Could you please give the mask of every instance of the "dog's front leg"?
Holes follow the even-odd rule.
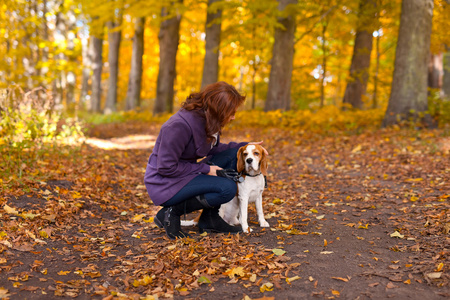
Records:
[[[262,192],[261,192],[255,202],[256,209],[259,223],[261,227],[270,227],[269,223],[265,220],[262,204]]]
[[[248,219],[247,221],[248,215],[248,203],[249,203],[248,199],[248,195],[239,195],[239,219],[242,229],[244,233],[249,233],[253,230],[249,228],[248,223]]]

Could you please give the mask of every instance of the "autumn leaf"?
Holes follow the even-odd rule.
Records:
[[[18,215],[18,211],[14,208],[11,207],[6,204],[5,204],[3,208],[5,212],[9,214]]]
[[[239,276],[241,277],[245,276],[244,270],[243,267],[237,267],[235,268],[229,269],[223,274],[229,276],[229,278],[233,279],[235,276]]]
[[[332,277],[332,279],[340,280],[341,281],[347,282],[350,280],[348,278],[338,277]]]
[[[275,255],[280,256],[285,254],[287,252],[281,249],[279,249],[275,248],[277,249],[272,249],[272,251]]]
[[[336,290],[332,290],[332,294],[336,296],[339,296],[340,294],[340,292]]]
[[[294,281],[302,278],[298,276],[296,276],[292,277],[286,278],[286,282],[289,284]]]
[[[61,275],[66,275],[70,273],[72,271],[60,271],[56,274]]]
[[[273,284],[269,282],[265,282],[267,283],[263,283],[260,287],[260,292],[263,293],[266,291],[272,291],[273,289]]]
[[[390,234],[390,237],[394,237],[401,238],[403,239],[404,237],[405,236],[401,234],[397,231],[393,232],[395,233]]]
[[[203,276],[202,276],[200,277],[199,277],[197,281],[199,281],[197,282],[201,284],[206,283],[211,283],[211,282],[207,277]]]

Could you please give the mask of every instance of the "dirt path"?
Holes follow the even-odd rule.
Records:
[[[2,198],[0,214],[0,298],[21,299],[145,299],[172,297],[179,299],[406,299],[447,299],[450,295],[449,213],[450,173],[449,155],[440,149],[441,132],[408,133],[383,131],[355,136],[311,137],[269,129],[228,135],[226,139],[245,140],[250,136],[263,141],[271,154],[269,166],[269,186],[264,195],[265,201],[264,210],[271,227],[265,230],[258,227],[254,207],[249,208],[253,234],[228,237],[220,235],[200,236],[192,227],[193,238],[175,242],[168,239],[151,221],[157,209],[149,201],[142,183],[142,177],[149,150],[131,149],[103,150],[87,146],[81,152],[83,159],[52,164],[51,160],[44,166],[56,175],[53,180],[31,186],[29,192],[11,193]]]

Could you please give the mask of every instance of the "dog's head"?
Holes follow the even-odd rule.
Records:
[[[253,144],[249,144],[242,147],[238,150],[237,159],[237,171],[240,172],[244,171],[249,174],[253,174],[261,172],[263,175],[267,175],[267,162],[265,150],[262,146]]]

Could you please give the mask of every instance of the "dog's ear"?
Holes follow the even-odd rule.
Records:
[[[265,150],[262,146],[258,146],[262,149],[260,149],[261,153],[260,168],[261,173],[265,176],[267,176],[267,171],[268,165],[267,160],[267,156],[265,152]]]
[[[237,156],[237,172],[239,172],[239,173],[243,171],[245,167],[244,163],[243,154],[244,149],[245,151],[246,146],[242,146],[238,151]]]

